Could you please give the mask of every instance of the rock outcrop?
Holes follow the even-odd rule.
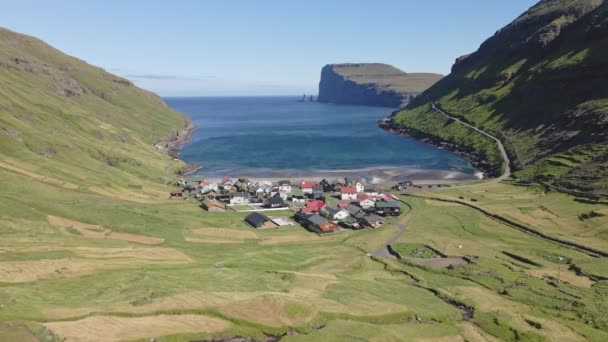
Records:
[[[427,73],[408,73],[389,65],[377,63],[359,63],[355,64],[333,64],[327,65],[322,69],[319,90],[318,101],[324,103],[349,104],[392,107],[396,108],[405,106],[415,97],[443,77],[442,75]]]

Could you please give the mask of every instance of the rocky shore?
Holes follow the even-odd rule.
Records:
[[[435,136],[416,130],[397,125],[392,118],[385,118],[378,121],[378,126],[388,132],[395,134],[399,136],[412,138],[417,140],[437,147],[441,149],[445,149],[461,156],[471,162],[472,166],[483,172],[484,178],[492,178],[497,177],[501,174],[501,170],[500,166],[494,165],[488,162],[482,154],[470,148],[446,141],[444,141]]]
[[[170,156],[175,159],[179,159],[180,151],[183,146],[191,141],[193,133],[199,127],[194,124],[190,118],[188,118],[185,125],[180,129],[174,132],[168,137],[159,139],[154,145],[158,150],[166,152]],[[190,175],[195,173],[203,168],[201,165],[195,164],[187,163],[185,168],[180,169],[180,175],[185,176]]]

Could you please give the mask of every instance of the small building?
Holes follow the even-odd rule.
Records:
[[[354,184],[354,188],[355,187],[357,193],[361,193],[364,192],[365,188],[365,187],[362,182],[358,181],[357,180]]]
[[[300,204],[306,203],[306,197],[303,195],[292,195],[291,197],[291,201],[294,203],[302,203]]]
[[[284,201],[281,197],[280,195],[278,195],[268,198],[264,204],[265,207],[270,208],[279,208],[284,207]]]
[[[342,187],[340,191],[341,196],[341,200],[345,201],[348,200],[356,200],[357,196],[357,189],[354,187]]]
[[[292,189],[292,186],[291,181],[287,180],[282,180],[278,182],[278,191],[284,193],[291,193]]]
[[[181,190],[177,190],[170,192],[170,197],[183,197],[183,191]]]
[[[207,200],[203,200],[200,207],[210,212],[226,212],[227,208],[224,204],[216,200],[212,200],[206,199]]]
[[[323,188],[323,192],[330,192],[334,191],[334,189],[330,182],[325,179],[324,179],[318,184]],[[314,192],[314,189],[313,190]]]
[[[312,187],[312,194],[315,195],[324,196],[325,194],[325,189],[322,184],[317,184]]]
[[[304,212],[304,209],[307,209],[307,213],[316,213],[320,211],[324,206],[325,208],[325,203],[321,201],[314,201],[306,203],[306,208],[305,207],[302,211]]]
[[[248,204],[250,203],[250,199],[249,194],[248,194],[244,192],[234,192],[230,194],[230,204],[235,205],[243,205]]]
[[[334,221],[339,221],[344,219],[348,217],[349,215],[348,211],[344,209],[338,207],[330,206],[326,206],[321,209],[321,214],[327,218]]]
[[[354,218],[350,216],[339,222],[340,225],[346,228],[351,229],[358,229],[362,228],[359,222]]]
[[[408,189],[408,188],[413,186],[413,182],[411,181],[403,181],[401,182],[400,182],[393,187],[397,190],[398,190],[402,191]]]
[[[246,223],[257,229],[264,228],[274,228],[277,226],[268,217],[262,214],[255,212],[246,217],[244,220]]]
[[[377,189],[371,188],[366,188],[364,191],[364,193],[372,197],[375,197],[379,195],[380,193]]]
[[[319,183],[312,181],[304,181],[304,179],[301,183],[301,190],[305,193],[312,193],[313,191],[313,187]]]
[[[352,205],[349,205],[345,208],[344,209],[352,216],[353,216],[363,211],[364,210],[360,207],[355,205],[350,204]]]
[[[366,210],[374,207],[375,203],[375,202],[372,198],[372,197],[366,194],[358,194],[356,202],[357,205]]]
[[[304,212],[300,212],[293,215],[296,222],[301,223],[305,223],[309,217],[313,215],[314,214],[302,213]]]
[[[379,201],[375,203],[375,210],[378,215],[387,216],[399,216],[401,212],[401,210],[400,203],[394,200],[389,200],[391,201]]]
[[[361,219],[361,220],[365,225],[370,227],[373,228],[377,228],[383,225],[386,222],[381,217],[371,214],[373,215],[364,215]]]
[[[309,216],[306,220],[306,223],[308,223],[308,225],[322,233],[327,233],[336,231],[338,228],[338,226],[321,216],[317,214]]]

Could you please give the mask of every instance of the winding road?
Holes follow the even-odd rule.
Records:
[[[449,118],[458,122],[463,125],[468,127],[492,139],[497,143],[500,152],[505,164],[505,168],[503,174],[498,177],[493,179],[489,179],[487,183],[497,183],[507,178],[511,175],[510,160],[502,143],[499,139],[492,135],[478,128],[467,123],[456,117],[451,116],[442,110],[437,107],[434,102],[430,102],[433,109]]]
[[[395,258],[395,256],[390,253],[388,247],[390,245],[398,241],[398,240],[406,231],[406,225],[401,223],[394,223],[399,229],[396,235],[394,236],[389,240],[381,247],[375,250],[368,253],[369,256],[380,257]]]

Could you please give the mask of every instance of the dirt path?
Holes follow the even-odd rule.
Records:
[[[390,251],[389,246],[397,241],[406,231],[406,225],[401,223],[393,223],[399,228],[398,232],[381,247],[375,250],[368,253],[369,256],[379,257],[396,258]]]

